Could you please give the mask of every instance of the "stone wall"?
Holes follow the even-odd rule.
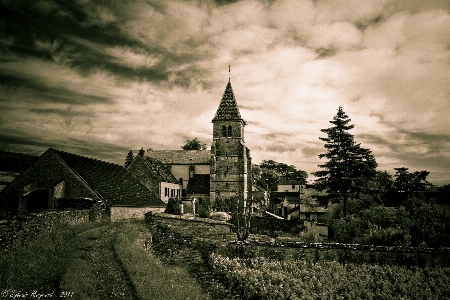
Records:
[[[20,218],[16,217],[16,218],[0,221],[0,246],[6,245],[18,240],[25,240],[29,237],[43,230],[48,230],[62,224],[68,224],[72,225],[77,224],[86,223],[91,220],[90,216],[91,214],[90,210],[69,210],[67,211],[52,211],[33,214]]]
[[[148,216],[147,220],[153,229],[154,237],[153,242],[158,251],[173,256],[179,256],[177,260],[186,261],[195,256],[192,245],[196,246],[197,251],[213,251],[228,257],[252,258],[261,256],[279,260],[294,259],[305,259],[309,261],[337,261],[343,264],[351,263],[427,267],[433,267],[437,266],[450,267],[450,249],[412,248],[349,244],[327,243],[312,243],[283,241],[283,238],[271,238],[260,235],[251,235],[246,242],[237,242],[235,233],[231,233],[230,224],[225,222],[217,223],[213,220],[181,216],[174,216],[162,214]],[[204,252],[203,259],[208,258]]]
[[[110,210],[110,214],[111,222],[123,221],[124,220],[133,219],[144,220],[144,215],[149,212],[163,212],[165,209],[165,207],[155,207],[157,208],[146,207],[140,208],[142,207],[111,207]]]

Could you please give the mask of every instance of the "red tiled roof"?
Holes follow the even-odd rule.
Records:
[[[242,120],[236,100],[230,82],[228,82],[222,98],[216,113],[212,121],[229,120]]]
[[[146,153],[146,156],[156,159],[160,161],[166,165],[175,165],[180,164],[178,165],[203,164],[210,164],[211,158],[211,150],[151,150]]]
[[[122,166],[107,162],[61,151],[55,149],[51,149],[57,155],[73,170],[95,191],[105,200],[109,202],[112,206],[135,206],[139,207],[154,206],[165,206],[165,204],[136,178]]]

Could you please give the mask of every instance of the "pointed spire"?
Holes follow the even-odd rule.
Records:
[[[234,94],[232,89],[231,82],[229,81],[224,92],[223,96],[216,113],[212,121],[227,120],[242,120],[245,124],[245,122],[241,117]]]
[[[229,66],[229,84],[230,82],[230,64]]]

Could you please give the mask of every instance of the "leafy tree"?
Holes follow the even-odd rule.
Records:
[[[328,201],[337,202],[343,201],[344,206],[343,210],[345,218],[347,213],[346,207],[347,199],[352,196],[357,198],[360,194],[369,191],[369,183],[376,178],[376,170],[377,164],[370,150],[362,147],[354,141],[354,136],[348,132],[355,127],[349,124],[350,120],[341,107],[339,107],[337,114],[330,123],[335,126],[325,129],[320,130],[328,135],[326,138],[318,138],[327,143],[323,146],[328,150],[323,154],[319,154],[319,158],[325,158],[329,160],[324,164],[319,166],[322,170],[312,173],[318,178],[314,185],[315,189],[328,192],[328,198],[322,198],[322,202]]]
[[[128,168],[129,164],[130,166],[134,159],[134,156],[132,150],[130,150],[127,155],[126,158],[124,166],[126,168]]]
[[[261,164],[252,166],[252,175],[255,182],[256,183],[263,187],[267,187],[271,190],[277,190],[278,183],[282,179],[294,180],[298,180],[302,184],[306,184],[306,180],[308,175],[305,171],[297,170],[295,166],[282,163],[276,162],[272,160],[263,160]]]
[[[180,147],[184,150],[205,150],[207,149],[206,144],[202,144],[201,141],[199,141],[197,137],[192,140],[187,140],[187,142],[184,146]]]
[[[424,242],[428,246],[435,248],[444,247],[450,247],[450,222],[447,221],[450,219],[450,212],[448,211],[440,205],[433,203],[433,201],[426,201],[424,196],[419,193],[408,197],[408,198],[404,203],[405,208],[409,213],[412,225],[410,231],[412,239],[412,246],[417,246]]]
[[[415,193],[419,192],[430,191],[436,188],[425,179],[429,173],[428,171],[417,171],[413,173],[409,173],[408,168],[402,167],[400,168],[393,168],[396,170],[396,174],[394,175],[394,179],[391,184],[386,186],[382,199],[385,206],[393,206],[397,207],[401,205],[411,196]]]
[[[306,180],[308,175],[307,172],[301,170],[297,170],[295,166],[282,163],[279,163],[272,160],[263,160],[259,167],[262,169],[274,171],[277,174],[279,178],[281,178],[289,180],[299,180],[301,185],[302,184],[306,184]]]
[[[408,192],[429,191],[433,185],[427,181],[426,178],[429,175],[429,171],[417,171],[413,173],[408,172],[408,168],[403,167],[401,168],[394,168],[396,171],[394,183],[394,187],[397,192]]]

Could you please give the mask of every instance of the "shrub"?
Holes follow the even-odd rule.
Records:
[[[347,219],[340,219],[333,222],[332,224],[334,235],[335,240],[341,243],[353,243],[355,238],[363,236],[364,232],[367,227],[367,224],[358,218],[351,216]]]
[[[165,213],[177,215],[180,215],[180,209],[179,202],[178,200],[173,198],[169,198],[165,211]]]
[[[214,220],[225,221],[227,222],[228,221],[231,219],[231,216],[225,212],[213,212],[212,214],[211,212],[210,218]]]
[[[316,243],[320,242],[320,241],[318,233],[311,230],[307,230],[300,233],[299,238],[301,242],[310,243]]]
[[[209,209],[202,206],[199,206],[198,211],[198,213],[199,217],[204,218],[208,218],[210,217],[210,213]]]

